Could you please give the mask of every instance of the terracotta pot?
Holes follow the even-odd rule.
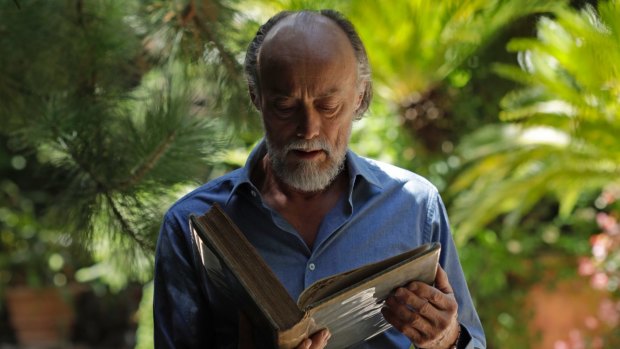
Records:
[[[69,291],[51,287],[45,288],[14,287],[6,290],[6,298],[10,321],[15,332],[18,343],[24,348],[48,348],[60,346],[69,342],[74,318],[74,311],[70,303],[71,295]]]

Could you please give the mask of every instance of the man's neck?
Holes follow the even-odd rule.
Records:
[[[273,171],[268,156],[266,154],[253,170],[252,181],[259,190],[266,204],[281,214],[300,234],[308,246],[312,246],[320,225],[327,213],[335,206],[339,199],[347,190],[349,181],[346,169],[341,172],[327,187],[319,191],[309,192],[298,190],[283,182]]]

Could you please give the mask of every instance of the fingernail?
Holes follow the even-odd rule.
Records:
[[[407,288],[411,291],[415,291],[418,287],[417,284],[412,284]]]
[[[395,294],[395,296],[399,298],[404,296],[405,295],[405,291],[401,288],[397,289],[397,290]]]

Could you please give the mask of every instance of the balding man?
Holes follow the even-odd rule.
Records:
[[[335,11],[280,12],[261,27],[248,49],[245,66],[251,100],[261,114],[265,132],[264,140],[253,150],[244,167],[207,183],[181,199],[166,214],[158,242],[155,273],[155,338],[157,348],[236,348],[240,338],[238,307],[194,265],[188,222],[189,213],[203,213],[218,202],[236,223],[270,266],[294,299],[315,280],[404,252],[427,242],[441,242],[440,264],[434,286],[413,282],[396,290],[386,301],[382,315],[394,327],[354,348],[409,348],[412,344],[421,348],[485,348],[484,334],[467,287],[451,235],[444,206],[435,187],[418,175],[390,165],[358,156],[347,148],[353,121],[360,118],[369,105],[372,94],[369,65],[364,47],[352,25]],[[325,329],[304,340],[299,348],[323,348],[329,340],[329,330]]]

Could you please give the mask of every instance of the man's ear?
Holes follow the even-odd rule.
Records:
[[[358,93],[356,102],[355,107],[356,112],[360,107],[363,101],[365,94],[367,82],[363,81],[358,88]]]
[[[258,96],[252,87],[248,86],[248,90],[252,103],[256,108],[259,112],[261,110],[260,106],[260,102]]]

